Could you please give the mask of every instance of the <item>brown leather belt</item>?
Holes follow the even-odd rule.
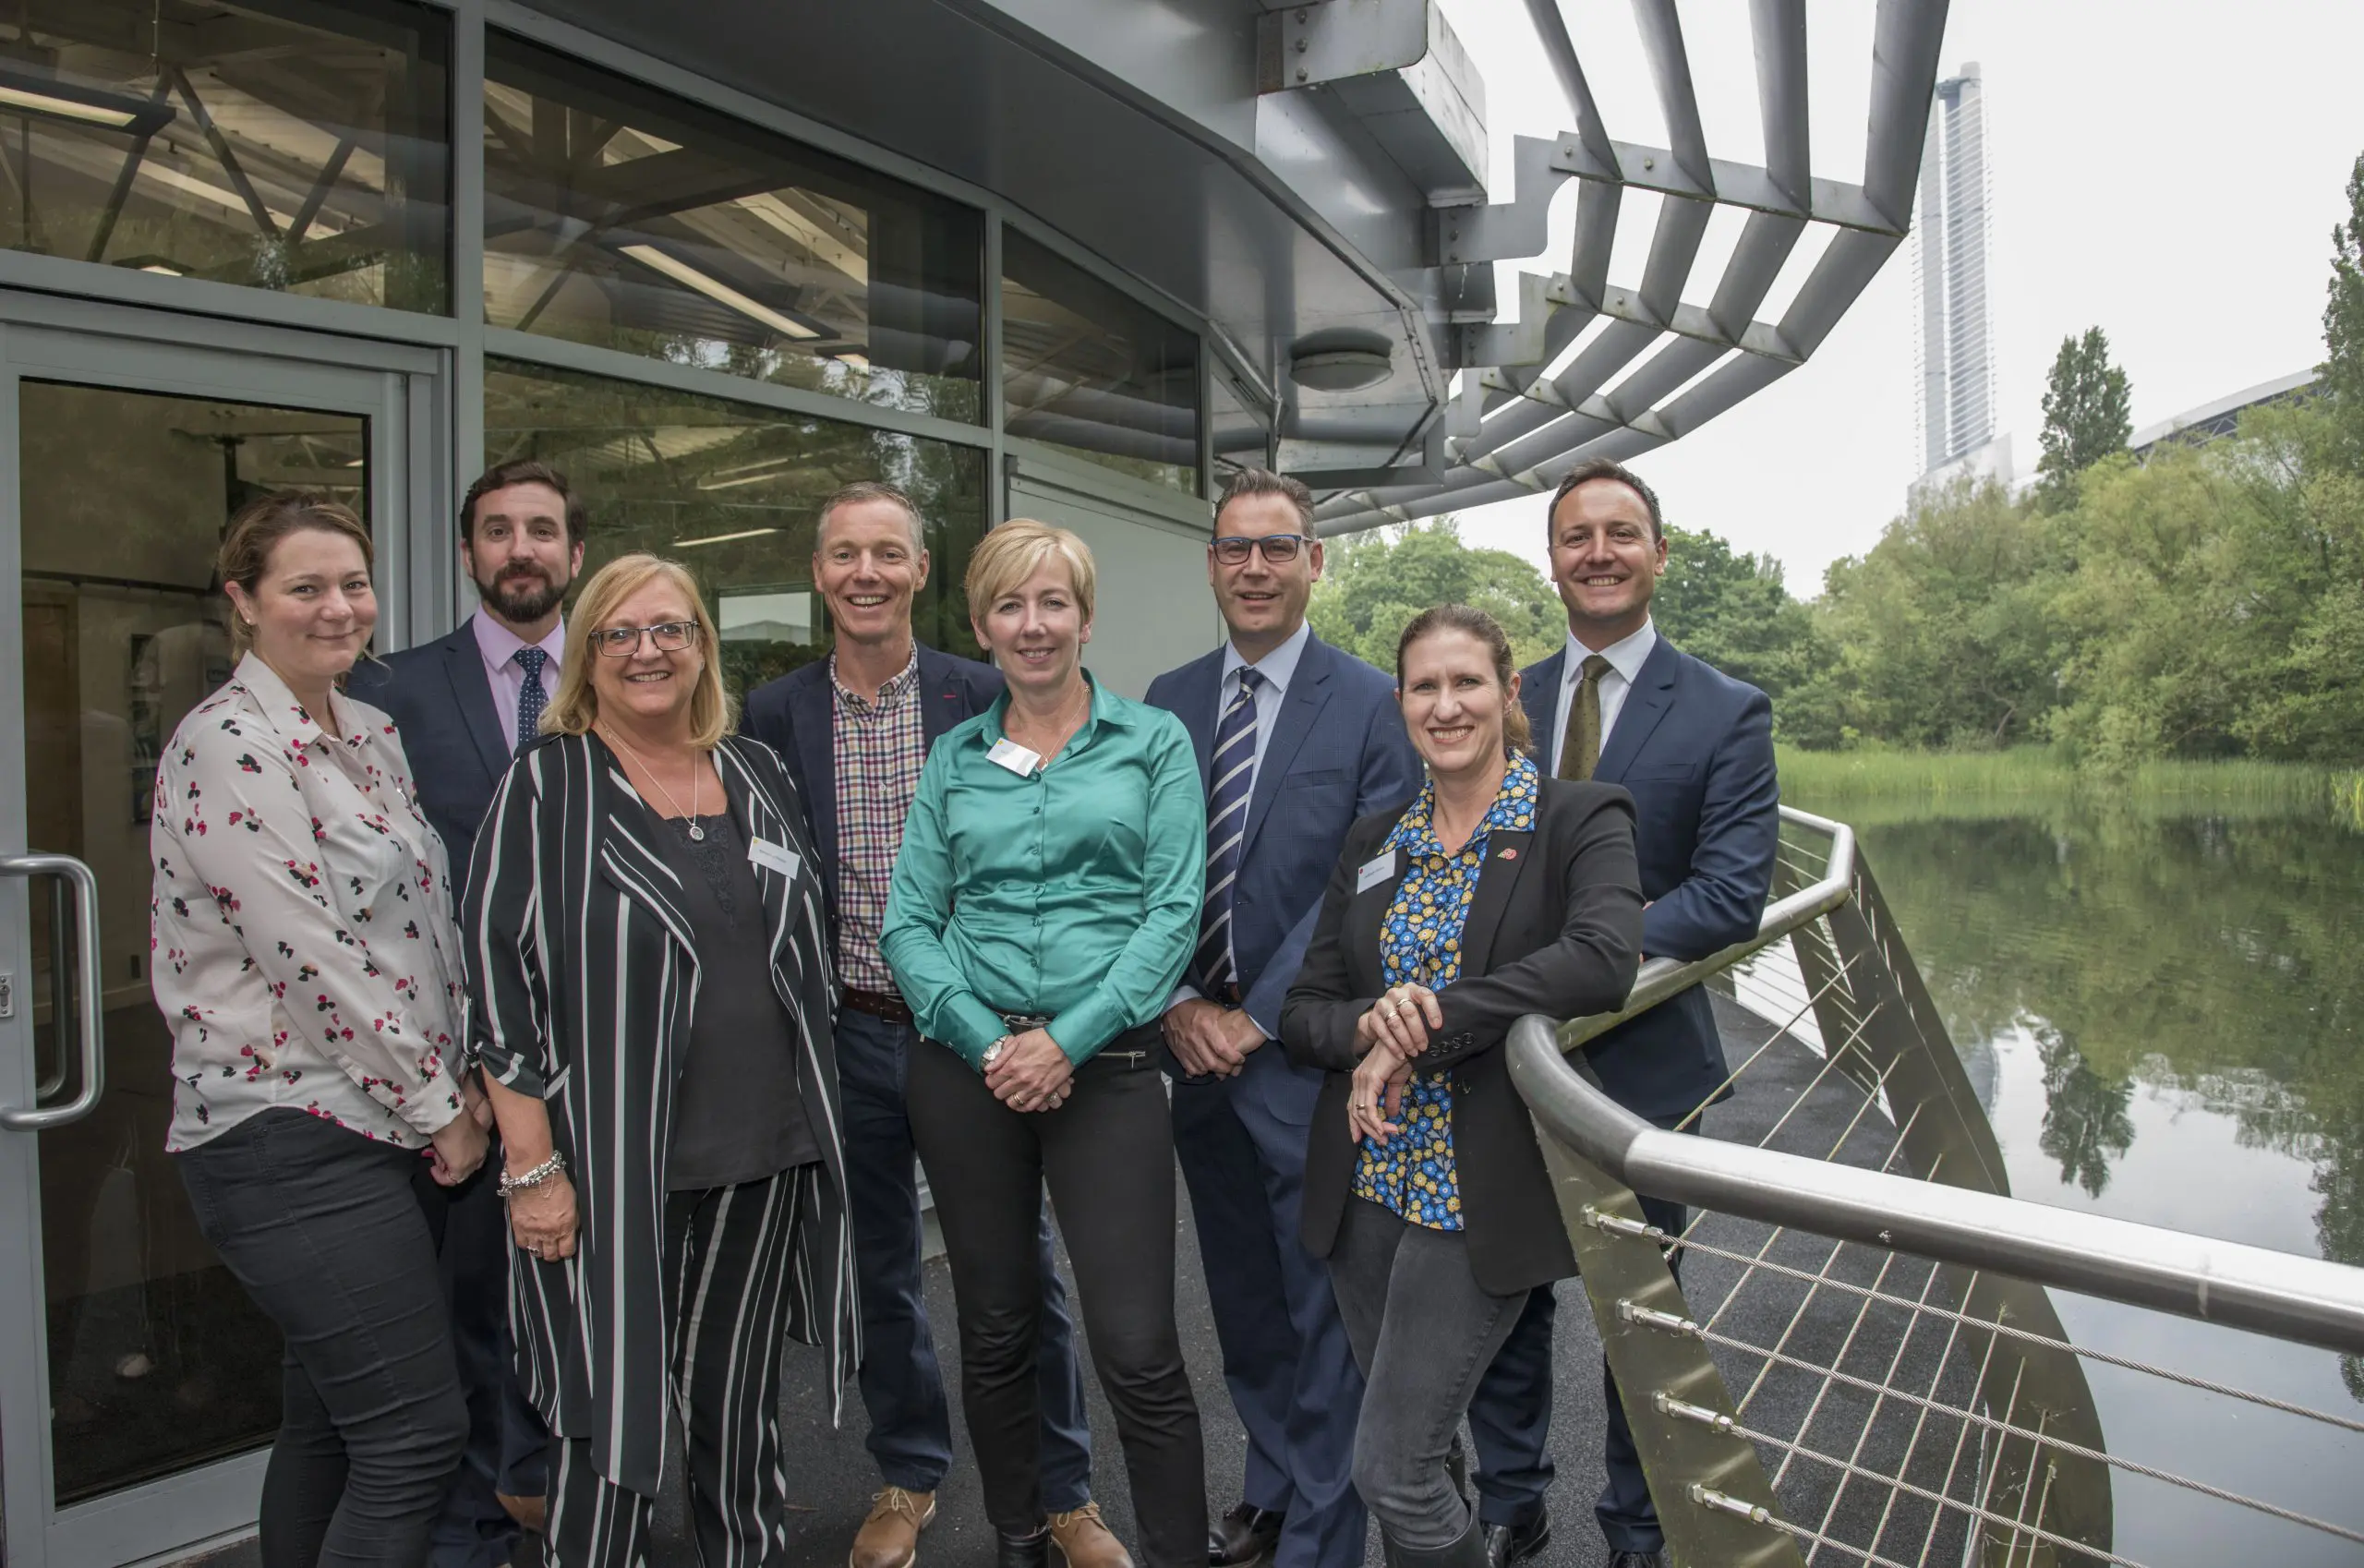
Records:
[[[842,1007],[895,1023],[909,1024],[914,1022],[914,1015],[905,1000],[896,994],[869,991],[848,986],[842,995]]]

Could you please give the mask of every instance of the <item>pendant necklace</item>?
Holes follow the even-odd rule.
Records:
[[[677,814],[682,811],[681,804],[666,787],[645,758],[614,733],[601,729],[602,737],[619,747],[644,769],[649,779]],[[687,814],[687,837],[694,841],[703,841],[706,836],[697,817],[701,767],[694,767],[692,781],[692,803]]]

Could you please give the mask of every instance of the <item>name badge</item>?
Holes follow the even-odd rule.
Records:
[[[1360,893],[1389,880],[1394,875],[1397,868],[1397,852],[1390,849],[1363,864],[1357,872],[1357,892]]]
[[[801,864],[801,857],[794,851],[759,837],[753,837],[749,845],[748,859],[756,866],[775,871],[793,882]]]
[[[995,743],[988,751],[988,760],[1023,778],[1030,776],[1041,763],[1041,757],[1038,754],[1005,737]]]

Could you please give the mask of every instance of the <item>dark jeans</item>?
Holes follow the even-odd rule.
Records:
[[[374,1141],[298,1109],[266,1110],[176,1158],[200,1231],[285,1341],[282,1417],[259,1503],[262,1568],[418,1567],[468,1433],[468,1412],[459,1386],[430,1228],[411,1182],[422,1154]]]
[[[843,1105],[844,1152],[865,1348],[858,1384],[870,1422],[868,1445],[886,1484],[932,1493],[944,1480],[952,1457],[948,1405],[924,1303],[922,1274],[923,1232],[911,1124],[904,1103],[908,1061],[921,1043],[912,1028],[848,1008],[837,1019],[836,1048]],[[1091,1499],[1091,1434],[1065,1288],[1056,1272],[1051,1224],[1045,1212],[1038,1234],[1043,1310],[1038,1368],[1042,1421],[1040,1458],[1044,1506],[1064,1513]]]
[[[503,1568],[523,1531],[499,1502],[499,1496],[542,1497],[547,1491],[548,1429],[519,1387],[509,1325],[509,1259],[513,1247],[505,1205],[499,1197],[500,1145],[496,1138],[481,1171],[455,1189],[438,1187],[422,1167],[413,1182],[438,1234],[439,1260],[459,1375],[471,1422],[468,1441],[433,1533],[433,1568]]]
[[[1410,1224],[1380,1204],[1350,1197],[1330,1261],[1341,1314],[1367,1381],[1353,1463],[1356,1487],[1390,1541],[1405,1550],[1431,1552],[1454,1544],[1469,1527],[1469,1511],[1448,1476],[1448,1456],[1478,1381],[1532,1293],[1492,1296],[1480,1289],[1470,1270],[1465,1235]]]
[[[979,1073],[947,1047],[924,1041],[911,1054],[908,1101],[912,1129],[935,1196],[952,1270],[960,1332],[965,1413],[993,1525],[1008,1535],[1034,1531],[1043,1518],[1038,1354],[1043,1300],[1038,1248],[1045,1184],[1075,1270],[1088,1342],[1119,1430],[1146,1568],[1203,1568],[1208,1545],[1204,1467],[1200,1419],[1182,1358],[1175,1311],[1176,1192],[1169,1113],[1152,1026],[1123,1035],[1076,1071],[1072,1097],[1056,1111],[1019,1114],[996,1102]]]
[[[1470,1427],[1479,1467],[1480,1515],[1486,1523],[1522,1526],[1543,1514],[1545,1494],[1556,1473],[1549,1443],[1553,1388],[1553,1331],[1557,1309],[1551,1291],[1537,1290],[1487,1372],[1469,1410]],[[1617,1386],[1603,1359],[1606,1484],[1596,1508],[1597,1519],[1611,1551],[1662,1551],[1663,1535]],[[1637,1194],[1646,1222],[1672,1235],[1680,1235],[1688,1218],[1683,1204]],[[1679,1281],[1683,1253],[1678,1249],[1669,1261]],[[1670,1130],[1673,1117],[1655,1124]]]

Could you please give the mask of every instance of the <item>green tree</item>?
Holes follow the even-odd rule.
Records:
[[[1510,551],[1470,548],[1460,539],[1455,520],[1448,515],[1433,522],[1327,541],[1324,578],[1315,588],[1308,615],[1315,633],[1324,640],[1393,673],[1401,630],[1421,610],[1441,604],[1463,603],[1485,610],[1502,624],[1522,666],[1550,654],[1564,638],[1564,620],[1557,597],[1539,570]]]
[[[1758,686],[1777,701],[1805,685],[1815,666],[1815,631],[1811,612],[1787,592],[1779,562],[1770,556],[1735,553],[1725,540],[1711,532],[1667,526],[1668,567],[1652,597],[1651,609],[1654,624],[1675,645],[1728,674]]]
[[[2333,405],[2346,443],[2351,463],[2364,453],[2364,155],[2358,156],[2346,188],[2349,215],[2333,230],[2333,267],[2323,320],[2327,359],[2318,368],[2320,389]]]
[[[2045,511],[2059,511],[2075,501],[2079,476],[2106,456],[2124,450],[2130,433],[2129,384],[2125,371],[2110,362],[2105,335],[2098,326],[2088,328],[2081,338],[2065,336],[2051,370],[2042,404],[2044,423],[2041,437],[2039,506]]]

